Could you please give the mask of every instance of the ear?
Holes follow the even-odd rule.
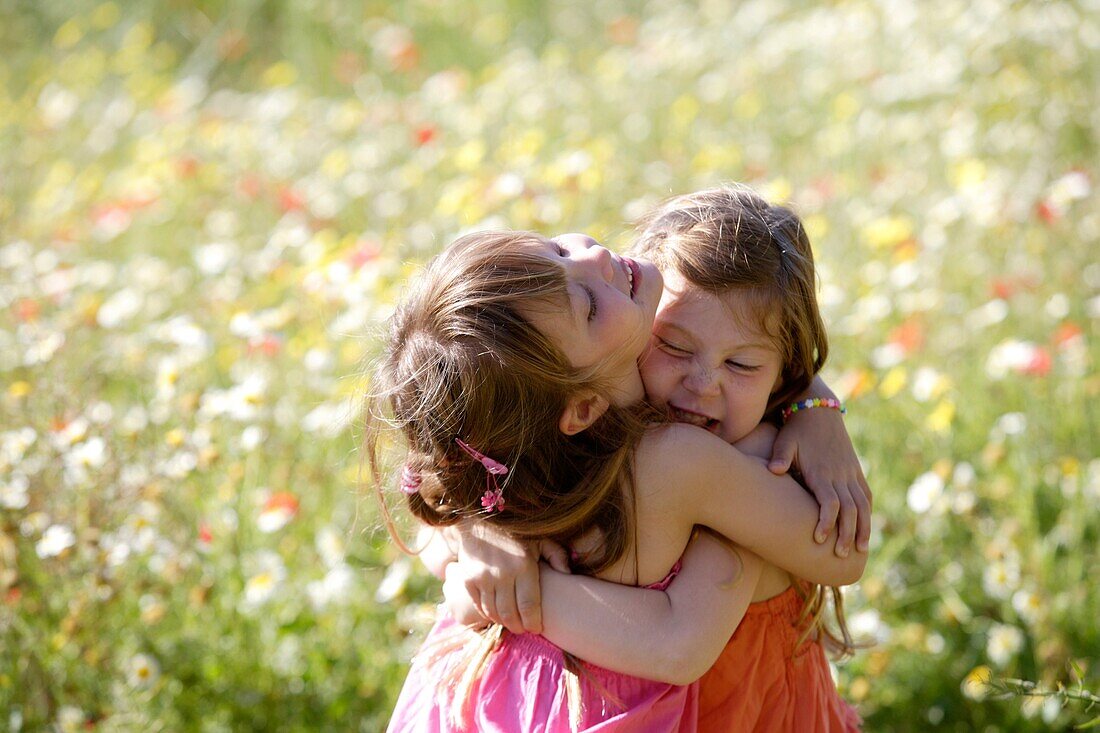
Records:
[[[602,396],[592,392],[587,392],[570,397],[559,421],[559,427],[562,433],[569,435],[574,435],[587,429],[606,412],[610,404],[608,400]]]

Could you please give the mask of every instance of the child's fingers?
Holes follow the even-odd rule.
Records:
[[[869,511],[873,510],[873,494],[861,469],[857,477],[858,483],[866,499]]]
[[[542,540],[539,544],[540,557],[546,561],[556,571],[566,574],[571,574],[571,570],[568,553],[564,546],[552,540]]]
[[[836,489],[840,504],[838,528],[838,537],[835,550],[838,557],[845,558],[849,555],[855,539],[857,524],[857,517],[856,504],[846,485],[842,485]]]
[[[515,598],[522,631],[516,633],[541,633],[542,629],[540,584],[537,569],[535,573],[526,573],[518,576],[515,588]]]
[[[524,626],[517,608],[516,589],[515,585],[502,585],[496,589],[495,602],[498,617],[497,621],[503,625],[511,632],[517,634],[524,634]]]
[[[485,618],[481,615],[474,598],[470,595],[458,563],[449,563],[445,569],[443,589],[446,605],[453,618],[460,624],[466,626],[483,626],[486,622]]]
[[[835,490],[831,484],[820,485],[811,483],[811,488],[819,504],[819,522],[815,529],[814,540],[820,544],[825,542],[837,520],[840,509],[840,501]]]
[[[768,468],[773,474],[781,475],[788,472],[794,459],[796,445],[795,441],[784,437],[784,433],[780,432],[777,437],[774,443],[771,457],[768,463]]]
[[[866,552],[869,546],[871,509],[870,500],[863,487],[858,484],[849,484],[849,489],[854,501],[857,514],[856,549],[861,552]]]
[[[491,591],[482,592],[480,585],[474,578],[467,576],[465,583],[466,589],[474,603],[475,607],[481,615],[491,622],[499,623],[499,618],[496,612],[495,597],[495,593]]]

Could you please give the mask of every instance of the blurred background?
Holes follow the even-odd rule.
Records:
[[[700,2],[609,0],[545,3],[529,0],[24,2],[0,0],[0,598],[0,730],[382,730],[412,654],[431,621],[439,587],[380,531],[376,500],[361,482],[356,408],[379,329],[409,273],[462,230],[495,226],[589,233],[622,250],[630,243],[630,222],[663,197],[736,179],[803,215],[819,260],[822,301],[833,345],[825,377],[849,403],[848,423],[876,496],[870,569],[847,597],[849,620],[868,648],[837,669],[839,686],[874,730],[1050,730],[1089,722],[1100,687],[1100,374],[1100,211],[1096,185],[1100,123],[1100,3],[1094,0],[1032,2],[879,0]]]

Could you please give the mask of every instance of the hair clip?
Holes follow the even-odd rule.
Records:
[[[421,485],[421,477],[419,473],[415,471],[406,463],[402,470],[399,484],[401,492],[407,496],[411,496],[418,493]]]
[[[456,438],[456,444],[466,453],[484,467],[487,473],[486,484],[487,488],[481,499],[481,506],[491,513],[502,511],[505,504],[502,487],[497,483],[496,476],[508,474],[509,470],[507,466],[485,455],[473,448],[463,440]]]

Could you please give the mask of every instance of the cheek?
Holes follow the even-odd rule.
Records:
[[[670,397],[679,379],[679,372],[677,366],[677,361],[657,349],[652,349],[648,357],[640,364],[640,370],[647,395],[651,401],[661,404],[665,403]]]

